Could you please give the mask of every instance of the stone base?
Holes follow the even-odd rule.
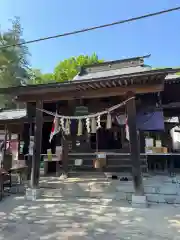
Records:
[[[24,185],[14,185],[16,186],[12,186],[10,190],[11,193],[17,193],[24,194],[26,190]]]
[[[148,206],[147,201],[147,197],[146,196],[142,196],[132,195],[132,206],[135,207],[139,207],[146,208]]]
[[[39,189],[27,188],[26,191],[26,195],[25,196],[27,200],[34,201],[40,197],[41,195],[41,190]]]

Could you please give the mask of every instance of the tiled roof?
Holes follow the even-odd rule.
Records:
[[[168,74],[165,78],[165,84],[169,84],[167,85],[172,84],[179,84],[180,82],[180,75],[174,74]]]
[[[101,79],[108,77],[113,77],[121,75],[136,73],[138,73],[150,70],[150,68],[148,67],[138,66],[134,66],[136,67],[126,67],[118,69],[112,69],[110,68],[104,71],[91,72],[90,69],[89,69],[87,73],[81,74],[76,75],[73,80],[82,80],[87,79],[91,80],[92,79],[96,79],[103,78]]]
[[[18,109],[14,110],[4,110],[1,112],[0,113],[0,121],[5,120],[16,120],[26,117],[27,114],[26,109]]]

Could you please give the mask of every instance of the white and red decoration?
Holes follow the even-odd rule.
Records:
[[[105,128],[110,129],[112,125],[112,118],[111,113],[115,110],[123,106],[130,100],[135,97],[133,97],[126,100],[119,104],[109,108],[106,110],[93,114],[86,115],[82,116],[66,116],[57,114],[57,111],[55,114],[52,112],[47,111],[43,109],[37,109],[39,110],[54,117],[54,119],[51,132],[49,141],[51,142],[55,134],[56,135],[62,128],[62,130],[66,135],[70,135],[71,133],[71,120],[77,120],[78,122],[78,129],[77,134],[78,136],[82,135],[83,131],[82,130],[83,127],[82,120],[85,120],[87,131],[89,133],[96,133],[97,129],[101,126],[101,116],[106,115],[107,115],[107,122],[106,120],[107,126]],[[129,128],[127,122],[127,118],[126,121],[126,137],[128,141],[129,139]]]
[[[60,131],[59,118],[57,114],[57,112],[56,112],[53,122],[52,129],[51,130],[50,137],[49,141],[51,142],[54,136],[55,135]]]
[[[126,138],[129,142],[129,132],[128,119],[126,118],[125,130],[126,134]]]

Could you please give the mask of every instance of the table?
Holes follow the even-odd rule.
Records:
[[[58,176],[60,171],[60,166],[59,162],[60,162],[58,157],[56,156],[52,156],[52,158],[50,161],[47,156],[48,155],[44,155],[44,175],[46,175],[48,171],[48,164],[51,162],[56,162],[56,176]]]

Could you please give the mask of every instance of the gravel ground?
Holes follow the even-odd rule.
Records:
[[[32,202],[26,200],[22,197],[9,196],[0,203],[0,239],[13,240],[24,240],[28,239],[37,240],[37,239],[44,240],[68,239],[69,240],[93,239],[102,240],[131,239],[135,240],[148,239],[154,240],[165,239],[173,240],[174,239],[180,239],[180,206],[164,205],[155,205],[145,209],[135,209],[122,202],[116,202],[104,199],[74,199],[45,198]]]

